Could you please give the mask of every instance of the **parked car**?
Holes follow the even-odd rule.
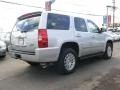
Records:
[[[6,43],[5,45],[4,41],[0,41],[0,57],[5,57],[6,55]]]
[[[113,38],[113,41],[117,41],[120,40],[120,35],[117,34],[111,31],[105,31],[107,32],[103,32],[108,36],[109,36]]]
[[[41,64],[39,65],[44,66],[53,63],[55,64],[57,72],[67,74],[72,73],[75,69],[77,62],[78,58],[85,58],[93,56],[102,55],[105,59],[109,59],[112,57],[113,45],[112,38],[103,33],[93,21],[79,17],[49,12],[32,12],[34,13],[29,13],[21,16],[19,17],[10,37],[11,37],[11,44],[9,47],[9,52],[11,57],[18,59],[20,59],[32,65],[36,65]]]
[[[8,50],[8,47],[10,43],[10,32],[4,32],[0,34],[0,40],[4,41],[6,44],[6,50]]]
[[[114,29],[112,28],[108,28],[107,32],[108,31],[110,31],[115,32],[118,28],[115,27]]]
[[[119,27],[112,33],[114,33],[118,35],[120,38],[120,28]]]

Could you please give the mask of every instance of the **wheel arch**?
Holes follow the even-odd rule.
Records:
[[[60,50],[60,54],[61,52],[64,48],[70,48],[74,49],[77,54],[78,57],[79,53],[79,47],[78,43],[74,42],[66,42],[62,44]]]
[[[112,50],[113,48],[113,41],[112,40],[108,40],[106,44],[106,46],[109,42],[112,46]]]

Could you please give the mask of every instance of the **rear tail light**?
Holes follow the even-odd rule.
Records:
[[[47,30],[45,29],[39,29],[38,32],[38,46],[39,48],[43,48],[48,47],[48,41]]]

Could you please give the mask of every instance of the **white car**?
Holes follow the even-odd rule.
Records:
[[[0,40],[4,41],[6,44],[6,48],[8,51],[8,47],[10,43],[10,32],[3,32],[5,33],[1,33],[0,36]]]
[[[46,12],[35,12],[23,15],[19,17],[18,18],[17,22],[12,32],[10,37],[11,41],[11,45],[9,47],[9,52],[11,57],[19,59],[25,61],[31,65],[35,65],[39,64],[43,66],[43,65],[47,65],[53,63],[56,65],[56,68],[59,73],[62,73],[67,74],[72,73],[75,69],[77,62],[78,58],[85,58],[98,55],[102,55],[104,58],[109,59],[112,57],[113,45],[112,39],[110,36],[106,36],[98,27],[93,21],[76,16],[64,15],[64,14],[48,12],[44,11]]]
[[[117,34],[111,31],[108,31],[104,32],[105,34],[113,38],[113,42],[114,41],[120,40],[120,35]]]
[[[4,41],[0,41],[0,55],[1,57],[5,57],[6,55],[6,45]]]

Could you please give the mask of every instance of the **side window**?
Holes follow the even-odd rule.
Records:
[[[70,17],[66,15],[52,14],[48,14],[48,18],[47,21],[48,19],[47,24],[47,29],[51,29],[64,30],[69,30],[70,21]]]
[[[98,33],[98,26],[93,22],[89,20],[88,21],[88,27],[89,31],[94,33]]]
[[[74,20],[75,24],[75,28],[77,31],[86,32],[87,32],[87,29],[86,24],[84,20],[85,19],[75,17]]]

